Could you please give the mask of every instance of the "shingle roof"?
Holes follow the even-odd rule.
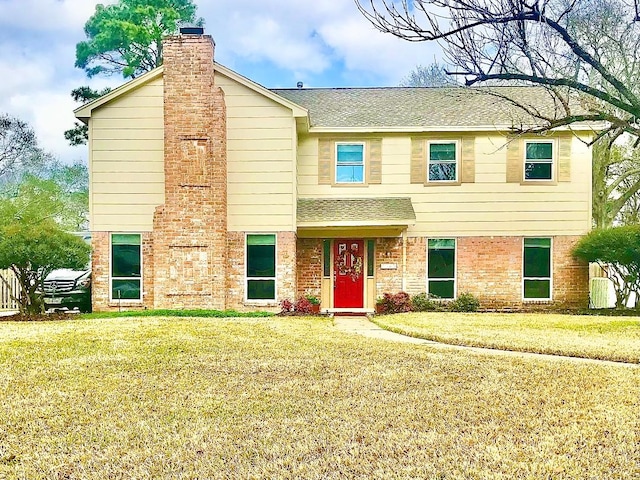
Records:
[[[353,225],[405,225],[415,223],[415,213],[410,198],[405,197],[381,198],[355,198],[345,199],[323,198],[302,198],[297,200],[297,214],[298,224],[322,224],[326,227],[346,223]]]
[[[472,127],[532,125],[536,123],[520,109],[490,93],[494,92],[547,111],[554,108],[551,98],[543,87],[507,87],[475,88],[453,87],[430,88],[426,87],[330,88],[272,89],[273,92],[309,110],[311,127],[338,128],[343,127],[378,127],[382,128],[403,127]]]

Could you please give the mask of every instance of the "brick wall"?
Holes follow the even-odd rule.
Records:
[[[181,35],[168,38],[164,44],[164,145],[165,167],[165,204],[157,208],[154,217],[154,233],[153,237],[155,285],[154,308],[207,308],[224,309],[226,305],[227,275],[227,201],[226,114],[223,91],[214,85],[213,53],[214,45],[210,35]]]
[[[244,302],[245,288],[245,232],[228,232],[227,237],[228,252],[227,261],[227,307],[241,311],[245,310]]]
[[[571,249],[580,237],[561,236],[553,238],[552,256],[553,276],[553,300],[548,302],[522,302],[523,237],[457,237],[456,266],[457,294],[471,292],[480,299],[482,308],[491,309],[509,309],[526,310],[587,307],[588,301],[588,265],[571,258]],[[376,271],[376,298],[386,292],[397,293],[403,289],[402,267],[402,238],[378,238],[375,245]],[[309,293],[319,295],[322,277],[322,239],[299,239],[297,266],[298,285],[297,296]],[[427,259],[427,238],[410,237],[406,239],[406,267],[404,283],[404,290],[413,295],[426,291]],[[397,269],[382,269],[381,264],[397,264]]]
[[[406,273],[405,291],[412,295],[425,292],[426,286],[426,251],[427,239],[423,237],[408,237],[406,241],[406,256],[407,260]]]
[[[297,244],[297,240],[295,232],[277,232],[277,290],[278,300],[287,299],[295,299],[297,291],[296,283],[297,277],[296,272]]]
[[[552,301],[534,302],[522,302],[523,237],[462,237],[457,239],[457,293],[471,292],[478,297],[483,308],[509,308],[526,310],[587,307],[588,303],[588,265],[572,258],[570,251],[580,237],[574,236],[557,236],[553,238],[552,249],[553,285]]]
[[[403,260],[402,255],[402,238],[377,238],[375,244],[375,255],[376,267],[375,271],[376,285],[376,297],[381,296],[384,292],[396,293],[402,290],[402,264]],[[381,264],[395,264],[397,268],[393,269],[382,269]]]
[[[319,298],[321,297],[321,289],[323,269],[323,239],[305,239],[297,239],[297,293],[296,298],[306,295],[313,295]]]
[[[561,236],[553,238],[553,265],[554,301],[562,306],[585,308],[588,306],[589,294],[589,270],[588,263],[574,259],[571,255],[571,250],[581,237],[577,236]]]
[[[457,275],[457,294],[469,292],[475,295],[479,298],[483,308],[511,307],[521,304],[522,258],[522,249],[523,241],[521,237],[460,237],[456,241]]]
[[[245,301],[245,244],[246,232],[228,232],[228,253],[227,276],[227,308],[235,309],[239,311],[264,310],[276,312],[280,310],[280,301],[287,298],[294,299],[296,292],[296,236],[294,232],[276,232],[276,253],[277,257],[276,268],[276,278],[277,300],[270,302],[257,302]]]

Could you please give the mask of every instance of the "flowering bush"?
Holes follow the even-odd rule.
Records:
[[[280,302],[281,309],[281,313],[289,313],[293,311],[294,309],[294,304],[289,299],[285,299]]]
[[[400,292],[395,294],[385,293],[376,301],[377,313],[382,313],[384,314],[408,312],[412,310],[411,305],[411,299],[408,293],[404,292]]]
[[[281,311],[279,315],[306,314],[312,314],[319,313],[320,302],[316,299],[314,303],[315,297],[311,298],[308,296],[304,296],[293,302],[289,299],[285,299],[280,302]]]
[[[298,313],[305,314],[309,314],[313,313],[313,305],[309,299],[305,297],[301,297],[294,303],[294,311]]]

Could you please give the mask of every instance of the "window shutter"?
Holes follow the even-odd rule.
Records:
[[[461,183],[475,183],[475,137],[462,137],[461,154]]]
[[[506,183],[521,183],[523,176],[523,163],[524,161],[522,156],[521,147],[522,142],[520,138],[508,138],[507,148],[506,157],[507,155],[506,164]]]
[[[368,184],[380,184],[382,177],[381,171],[382,155],[381,149],[382,139],[370,139],[368,143],[368,165],[369,173]]]
[[[425,140],[418,138],[411,138],[412,145],[411,154],[411,164],[410,179],[411,183],[417,183],[424,184],[426,180],[426,167]]]
[[[571,160],[571,146],[572,138],[567,136],[563,137],[560,137],[558,141],[558,181],[563,182],[569,182],[571,179],[571,170],[570,166]]]
[[[323,185],[331,185],[332,158],[332,150],[334,147],[334,142],[326,139],[319,139],[318,152],[318,184]]]

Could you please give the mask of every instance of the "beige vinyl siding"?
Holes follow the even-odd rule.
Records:
[[[97,231],[151,231],[155,207],[164,203],[163,114],[163,78],[157,78],[93,111],[90,123],[90,156],[91,170],[90,211],[92,230]]]
[[[154,209],[164,203],[163,78],[158,78],[92,111],[90,126],[91,195],[90,202],[92,229],[98,231],[152,231]],[[217,72],[216,83],[224,89],[227,108],[228,194],[228,229],[237,231],[270,230],[295,230],[295,158],[296,154],[295,121],[290,110]]]
[[[284,107],[220,73],[216,73],[216,82],[224,91],[227,111],[228,227],[229,231],[295,230],[295,167],[296,145],[295,121],[291,110]]]
[[[301,197],[323,197],[410,196],[416,213],[416,225],[408,227],[408,236],[530,235],[578,235],[590,230],[591,206],[591,160],[589,148],[578,138],[565,134],[571,143],[570,181],[559,182],[555,185],[534,185],[506,182],[507,162],[506,136],[499,134],[478,133],[475,140],[475,182],[434,187],[411,183],[411,166],[412,144],[410,135],[395,134],[384,136],[382,143],[382,184],[364,187],[334,187],[318,184],[318,137],[310,135],[301,139],[298,152],[298,192]]]

